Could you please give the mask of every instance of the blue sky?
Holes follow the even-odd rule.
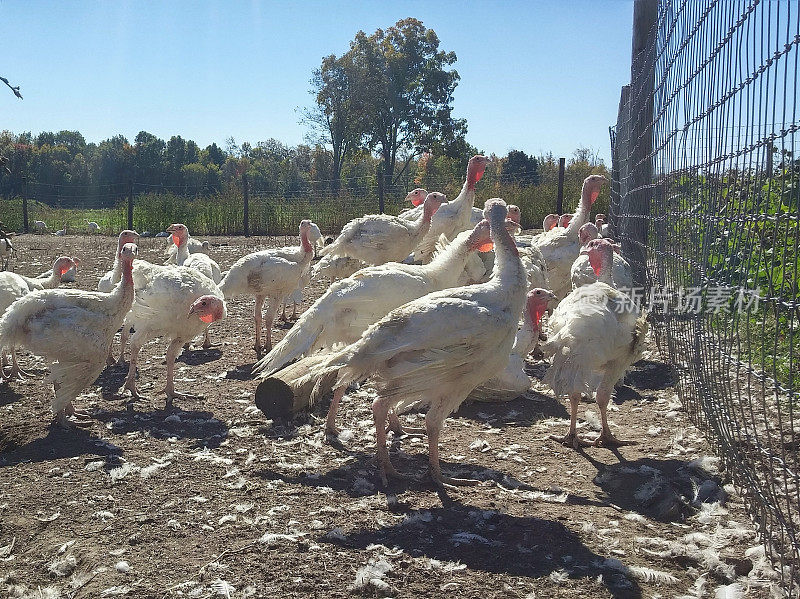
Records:
[[[616,118],[620,87],[629,80],[632,1],[622,0],[518,1],[332,2],[221,2],[73,2],[0,0],[0,31],[4,42],[0,74],[21,87],[24,101],[0,90],[0,128],[21,132],[78,130],[95,143],[121,132],[130,140],[142,129],[165,139],[177,134],[196,141],[202,147],[214,141],[221,144],[229,137],[253,143],[273,137],[291,146],[303,142],[305,127],[298,123],[298,108],[311,104],[309,79],[324,55],[343,53],[359,28],[368,33],[390,26],[403,17],[414,16],[438,33],[442,49],[455,52],[461,81],[455,92],[454,116],[468,119],[468,141],[484,151],[503,155],[510,149],[569,156],[577,146],[593,147],[609,163],[608,127]]]

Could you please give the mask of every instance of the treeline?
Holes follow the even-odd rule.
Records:
[[[293,195],[306,192],[316,195],[332,190],[332,151],[321,145],[311,146],[303,144],[291,147],[272,139],[254,145],[227,140],[224,149],[215,143],[201,149],[195,142],[176,135],[165,141],[147,132],[140,132],[132,143],[120,134],[98,143],[88,143],[78,131],[43,132],[37,135],[1,131],[0,136],[0,154],[5,158],[5,167],[0,170],[0,193],[6,199],[25,195],[25,184],[52,188],[54,194],[82,195],[105,194],[107,189],[117,187],[124,194],[129,182],[136,182],[139,191],[165,189],[181,195],[209,195],[240,184],[242,172],[246,172],[252,189],[262,193]],[[536,158],[515,149],[503,157],[492,155],[493,161],[487,170],[485,181],[526,186],[539,184],[558,166],[552,155]],[[410,163],[402,185],[437,185],[448,182],[461,184],[469,157],[476,149],[469,148],[462,156],[437,156],[427,153]],[[345,162],[337,182],[342,190],[357,196],[373,186],[382,159],[362,152]],[[591,150],[579,148],[568,163],[568,172],[601,172],[605,167]]]

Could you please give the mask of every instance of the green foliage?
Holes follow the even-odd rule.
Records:
[[[800,373],[793,367],[791,353],[796,350],[798,313],[796,308],[786,307],[800,302],[800,257],[797,252],[800,241],[800,172],[797,161],[788,161],[771,173],[760,171],[730,172],[722,176],[685,175],[675,181],[667,199],[667,210],[671,219],[657,221],[656,237],[670,240],[670,255],[681,258],[669,260],[669,273],[676,286],[695,287],[703,285],[742,288],[756,292],[762,298],[780,298],[760,302],[759,309],[738,314],[735,305],[710,317],[709,322],[712,330],[730,339],[740,359],[756,365],[786,388],[800,389]]]

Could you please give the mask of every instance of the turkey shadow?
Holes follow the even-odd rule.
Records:
[[[253,379],[252,370],[255,365],[255,362],[234,366],[233,368],[226,371],[224,379],[245,381]]]
[[[698,463],[676,459],[664,459],[642,458],[632,461],[623,460],[611,465],[599,462],[586,453],[580,452],[598,471],[592,482],[602,490],[604,498],[610,503],[652,519],[664,522],[682,522],[699,511],[703,503],[725,502],[727,495],[723,489],[723,481],[717,476],[703,469]]]
[[[196,410],[183,410],[176,407],[170,410],[156,408],[148,411],[129,410],[130,398],[120,398],[126,403],[124,408],[112,410],[102,409],[92,414],[92,418],[111,425],[110,430],[116,434],[126,434],[132,432],[145,432],[153,438],[164,440],[174,437],[195,440],[190,446],[196,448],[217,448],[228,436],[228,427],[224,422],[214,417],[213,412]],[[193,400],[175,400],[179,402]],[[136,400],[141,403],[147,400]]]
[[[426,454],[411,454],[400,451],[390,452],[393,465],[402,473],[409,475],[407,480],[389,479],[388,489],[383,486],[373,453],[345,449],[342,453],[354,459],[347,463],[323,473],[312,471],[288,474],[266,467],[252,472],[255,476],[268,480],[280,480],[286,483],[312,487],[325,487],[346,493],[351,497],[360,497],[382,493],[393,495],[411,490],[418,491],[438,491],[437,487],[427,474],[428,462]],[[555,493],[549,489],[541,489],[523,482],[501,471],[475,464],[460,463],[441,460],[443,474],[459,478],[469,478],[492,483],[497,486],[516,491],[529,491],[533,493],[531,500],[551,498]],[[557,501],[569,505],[582,505],[598,507],[610,507],[608,503],[565,492]],[[445,492],[439,492],[444,505],[451,502]],[[492,493],[491,486],[480,486],[480,491]]]
[[[123,453],[123,449],[106,440],[95,436],[91,430],[73,429],[67,430],[52,422],[49,428],[47,435],[19,445],[6,433],[0,430],[0,468],[11,466],[25,462],[36,463],[81,456],[93,456],[86,458],[87,463],[95,458],[105,458],[107,469],[119,464],[119,458]]]
[[[607,565],[605,557],[590,550],[575,533],[559,522],[540,518],[515,516],[459,503],[453,502],[445,507],[410,510],[399,524],[374,530],[357,530],[337,538],[323,537],[317,541],[350,549],[365,550],[369,545],[379,544],[404,550],[408,555],[464,564],[471,570],[531,578],[541,578],[563,570],[572,579],[598,579],[602,574],[602,581],[611,596],[620,599],[637,599],[642,596],[641,587],[623,572],[625,567]]]
[[[221,359],[223,355],[221,350],[214,348],[209,348],[205,349],[184,350],[176,359],[176,363],[181,362],[193,366],[205,364]]]
[[[464,418],[480,422],[486,422],[497,427],[527,427],[537,422],[553,418],[558,419],[569,419],[569,413],[564,403],[551,396],[529,390],[523,395],[511,401],[499,402],[477,402],[463,403],[452,416],[459,418]]]
[[[677,372],[672,364],[647,360],[640,360],[634,364],[632,368],[625,376],[624,381],[629,385],[640,390],[645,390],[654,391],[667,389],[676,386],[678,380],[678,376]]]
[[[12,404],[24,399],[25,396],[19,393],[7,383],[0,383],[0,407]]]

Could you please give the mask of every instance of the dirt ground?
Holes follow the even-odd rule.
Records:
[[[91,411],[95,425],[84,431],[66,431],[51,425],[50,388],[42,384],[46,363],[23,351],[21,361],[36,377],[0,386],[0,594],[15,597],[340,597],[353,595],[405,597],[713,597],[720,588],[743,590],[749,598],[774,596],[777,584],[744,508],[706,441],[683,414],[675,391],[673,371],[652,351],[628,375],[611,408],[612,427],[618,436],[639,441],[616,451],[599,448],[574,451],[548,439],[548,434],[567,432],[566,404],[537,382],[525,396],[509,403],[465,405],[447,421],[440,441],[445,472],[483,480],[481,485],[442,494],[421,476],[428,465],[424,439],[391,438],[393,461],[400,471],[420,474],[421,481],[382,487],[375,465],[369,384],[347,394],[339,413],[343,447],[325,444],[322,427],[326,404],[291,423],[270,422],[254,406],[252,298],[229,302],[227,319],[210,327],[214,349],[183,352],[176,367],[176,388],[205,398],[179,402],[167,413],[163,398],[165,342],[156,339],[143,348],[139,389],[153,397],[126,411],[126,398],[118,393],[126,368],[112,366],[75,403]],[[77,281],[66,286],[91,289],[112,263],[116,240],[108,237],[17,236],[13,271],[39,275],[62,253],[82,258]],[[239,257],[258,248],[298,242],[291,238],[211,238],[212,256],[225,270]],[[140,257],[161,261],[165,239],[142,239]],[[595,404],[582,403],[579,422],[585,432],[600,424]],[[325,290],[326,281],[312,283],[302,310]],[[530,363],[530,374],[540,380],[547,364]],[[423,419],[421,413],[404,417],[410,423]],[[286,332],[277,328],[273,341]]]

